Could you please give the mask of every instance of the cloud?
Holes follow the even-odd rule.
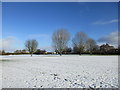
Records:
[[[98,42],[102,42],[110,44],[116,46],[118,46],[118,40],[120,40],[120,32],[116,31],[114,32],[112,32],[108,35],[104,36],[99,39],[98,38]]]
[[[98,24],[102,25],[106,24],[117,23],[119,21],[116,19],[112,19],[114,20],[106,21],[97,21],[92,24]]]
[[[2,49],[6,51],[13,51],[14,47],[13,46],[15,42],[15,40],[16,38],[12,36],[9,36],[9,37],[2,39],[0,39],[0,49]]]
[[[5,50],[7,52],[14,52],[16,50],[20,50],[21,48],[21,50],[25,48],[24,45],[24,41],[20,40],[17,38],[13,36],[8,36],[8,37],[0,39],[0,50]],[[33,38],[38,37],[42,37],[42,40],[46,42],[48,40],[44,38],[49,36],[48,35],[42,34],[37,34],[35,35],[31,35],[32,38],[35,37]],[[43,46],[37,47],[43,50],[45,49],[47,51],[53,51],[53,50],[52,46],[44,46],[46,45]],[[41,45],[41,44],[40,43],[40,45]]]
[[[5,50],[7,52],[14,52],[16,50],[24,49],[24,42],[21,40],[13,36],[9,36],[5,38],[0,38],[0,50]]]

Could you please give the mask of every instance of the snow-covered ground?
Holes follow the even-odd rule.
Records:
[[[43,55],[35,56],[31,57],[27,55],[23,55],[19,56],[5,56],[3,57],[3,61],[0,61],[0,66],[1,64],[2,66],[2,87],[5,88],[87,88],[91,87],[96,88],[114,88],[118,87],[118,56],[89,56],[69,55],[64,55],[60,57],[61,56],[55,55]],[[0,73],[1,75],[1,71]]]

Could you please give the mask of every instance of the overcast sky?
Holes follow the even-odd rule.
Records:
[[[12,51],[16,49],[24,49],[24,44],[27,39],[36,39],[39,43],[39,48],[42,49],[46,49],[50,52],[52,50],[51,45],[52,45],[51,38],[53,32],[58,29],[64,28],[68,30],[71,34],[71,39],[75,34],[77,32],[84,32],[91,38],[95,39],[97,42],[97,44],[108,43],[112,45],[117,45],[118,35],[118,3],[116,2],[106,2],[100,3],[90,2],[92,3],[82,2],[60,2],[56,3],[50,2],[51,3],[37,2],[20,2],[16,3],[12,2],[8,3],[9,2],[4,2],[2,8],[2,13],[3,17],[2,18],[3,23],[2,21],[3,41],[3,45],[4,49],[8,51]],[[69,46],[71,46],[71,43],[69,43]]]

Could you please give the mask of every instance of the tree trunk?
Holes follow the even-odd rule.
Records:
[[[31,52],[31,58],[32,56],[33,52],[32,54]]]
[[[89,54],[92,55],[92,51],[90,50],[89,49]]]
[[[81,55],[81,52],[78,54]]]
[[[60,55],[61,56],[62,56],[61,52]]]
[[[80,48],[79,55],[81,55],[81,50]]]
[[[62,51],[60,51],[60,56],[62,56]]]
[[[92,55],[92,52],[90,52],[90,55]]]

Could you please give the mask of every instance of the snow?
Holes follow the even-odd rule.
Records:
[[[2,70],[2,72],[0,72],[2,75],[2,85],[3,88],[91,88],[89,87],[98,88],[117,88],[118,86],[118,56],[91,56],[85,55],[87,56],[71,55],[65,55],[61,56],[57,55],[33,55],[33,57],[32,57],[29,55],[16,55],[12,56],[13,55],[9,56],[2,57],[3,62],[0,62],[0,70]]]

